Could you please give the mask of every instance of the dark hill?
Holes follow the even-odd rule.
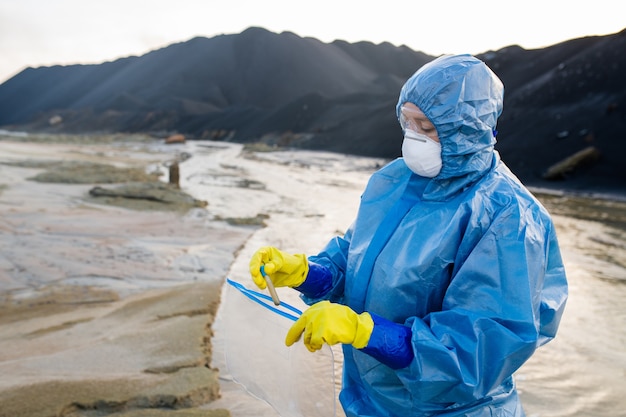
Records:
[[[626,30],[614,35],[576,39],[543,49],[529,51],[516,47],[506,48],[497,52],[484,54],[481,58],[502,78],[506,88],[504,111],[499,123],[498,148],[509,166],[517,175],[529,182],[536,182],[545,168],[580,150],[594,145],[601,153],[601,158],[597,163],[575,172],[569,179],[570,184],[582,189],[620,189],[626,192],[626,166],[621,162],[626,156],[626,54]]]
[[[365,42],[351,43],[340,41],[325,43],[286,32],[278,34],[259,28],[251,28],[239,34],[193,39],[145,54],[96,65],[57,66],[26,69],[0,86],[0,125],[7,129],[68,132],[147,132],[156,134],[183,133],[192,138],[245,142],[262,141],[275,144],[389,158],[399,155],[402,136],[395,117],[395,103],[402,84],[419,67],[434,58],[406,47]],[[506,88],[504,112],[499,122],[498,149],[509,166],[524,182],[533,185],[603,192],[626,192],[626,164],[621,163],[626,154],[626,31],[613,35],[576,39],[539,50],[527,50],[513,46],[479,55],[502,79]],[[595,163],[579,167],[558,182],[546,182],[541,176],[551,165],[590,145],[596,147],[603,156]]]

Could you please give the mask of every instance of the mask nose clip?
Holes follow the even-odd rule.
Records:
[[[411,129],[407,129],[405,133],[405,138],[407,139],[414,140],[425,143],[427,142],[427,139],[420,134],[418,132]]]

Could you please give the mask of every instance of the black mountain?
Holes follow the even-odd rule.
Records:
[[[286,32],[278,34],[259,28],[251,28],[239,34],[193,39],[154,51],[140,57],[130,57],[100,64],[28,68],[0,85],[0,125],[7,129],[56,132],[146,132],[162,135],[179,131],[190,138],[250,142],[261,141],[273,144],[389,158],[399,155],[402,136],[395,117],[395,106],[399,90],[406,79],[422,65],[435,58],[404,46],[337,41],[325,43]],[[478,55],[498,74],[505,84],[505,106],[498,127],[498,149],[505,161],[522,180],[531,185],[547,185],[541,175],[551,164],[593,145],[601,154],[600,160],[571,172],[565,180],[551,186],[590,191],[626,191],[626,60],[626,30],[612,35],[575,39],[542,49],[528,50],[513,46]]]

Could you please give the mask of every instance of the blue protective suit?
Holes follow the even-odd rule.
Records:
[[[532,355],[536,348],[552,339],[555,335],[567,298],[567,283],[553,224],[546,210],[505,166],[494,149],[494,128],[502,109],[503,85],[484,63],[468,55],[441,57],[421,68],[407,81],[400,94],[398,106],[409,101],[418,106],[435,125],[441,142],[443,167],[438,176],[429,180],[412,173],[400,157],[373,174],[362,196],[357,217],[344,236],[332,239],[321,253],[308,259],[330,272],[333,284],[314,297],[302,295],[309,304],[325,299],[345,304],[359,313],[365,311],[410,329],[410,364],[400,369],[393,369],[363,351],[344,344],[343,386],[340,399],[347,416],[524,416],[511,375]]]

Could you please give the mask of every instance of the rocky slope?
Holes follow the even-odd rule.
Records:
[[[100,64],[28,68],[0,86],[0,125],[7,129],[56,132],[143,132],[162,135],[178,132],[190,138],[250,142],[262,141],[268,144],[326,150],[368,156],[391,158],[399,155],[402,136],[395,117],[394,105],[403,82],[423,64],[435,58],[404,46],[338,41],[327,43],[286,32],[278,34],[259,28],[250,28],[239,34],[193,39],[156,50],[139,57],[130,57]],[[626,30],[612,35],[575,39],[542,49],[528,50],[513,46],[478,55],[498,74],[505,84],[505,108],[499,123],[498,148],[504,160],[521,179],[530,185],[598,192],[626,192],[626,165],[621,162],[626,152],[626,57]],[[595,157],[580,161],[547,181],[543,174],[554,164],[590,147]]]

